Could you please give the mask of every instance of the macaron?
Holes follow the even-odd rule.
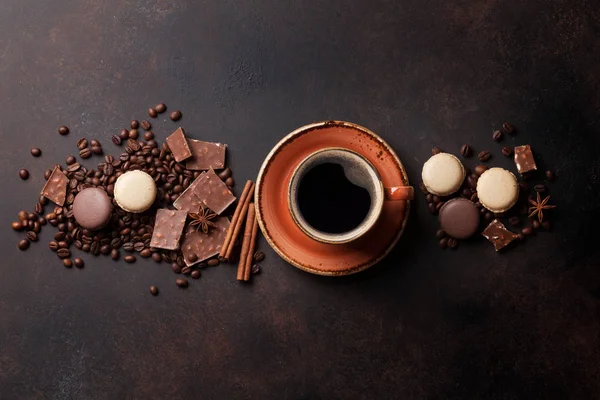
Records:
[[[516,177],[509,171],[502,168],[492,168],[485,171],[479,178],[477,184],[477,192],[480,203],[487,209],[495,213],[501,213],[507,211],[517,202],[519,194],[519,186]]]
[[[441,208],[439,212],[439,220],[442,229],[450,236],[457,239],[467,239],[477,232],[479,227],[480,219],[479,211],[476,205],[470,200],[463,198],[455,198],[446,202]]]
[[[115,183],[114,190],[114,198],[117,203],[123,210],[134,213],[140,213],[151,207],[156,197],[157,191],[156,185],[153,178],[148,174],[139,170],[136,170],[127,172],[119,177]]]
[[[438,153],[430,158],[424,165],[422,171],[422,179],[423,183],[429,192],[435,195],[442,196],[447,196],[459,190],[466,174],[466,172],[460,160],[452,154],[446,153]]]
[[[76,195],[73,202],[73,216],[79,225],[84,228],[92,230],[96,230],[100,229],[106,225],[110,219],[113,208],[112,201],[105,191],[99,188],[86,188]]]

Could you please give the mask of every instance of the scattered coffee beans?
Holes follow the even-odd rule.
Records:
[[[130,123],[131,130],[132,129],[137,129],[139,128],[140,124],[138,120],[132,120]]]
[[[16,221],[12,223],[12,229],[16,231],[19,231],[23,230],[24,226],[22,221]]]
[[[491,157],[491,153],[488,151],[482,151],[478,154],[478,158],[481,162],[485,162],[488,161]]]
[[[533,234],[533,229],[530,227],[524,227],[521,231],[522,234],[526,236],[529,236]]]
[[[128,263],[133,263],[137,260],[136,259],[135,255],[127,255],[124,257],[124,261]]]
[[[508,122],[504,122],[506,123],[503,123],[502,127],[505,133],[511,134],[515,132],[515,127],[511,124]]]
[[[216,258],[210,259],[207,263],[208,266],[218,266],[220,264],[220,260]]]
[[[433,146],[431,151],[433,156],[434,155],[438,154],[442,151],[439,148],[434,146],[434,148]]]
[[[158,114],[157,110],[156,110],[153,108],[148,108],[148,115],[152,118],[156,118]]]
[[[141,127],[145,130],[147,131],[151,129],[151,123],[149,121],[145,120],[144,119],[141,123]],[[149,140],[148,138],[147,140]]]
[[[61,135],[67,135],[69,132],[69,128],[66,126],[62,126],[58,128],[58,133]]]
[[[513,152],[513,149],[511,147],[505,146],[502,149],[502,154],[507,157],[508,157],[512,156]]]
[[[23,180],[27,180],[29,177],[29,171],[26,169],[21,169],[19,172],[19,177]]]
[[[521,225],[521,221],[519,217],[518,216],[514,216],[509,219],[509,222],[511,225],[516,227]]]
[[[199,270],[195,270],[191,272],[191,278],[195,279],[199,279],[201,275],[201,272]]]
[[[551,170],[547,170],[549,171],[546,171],[546,175],[547,179],[549,182],[553,182],[555,178],[554,174]]]
[[[81,139],[79,139],[77,143],[77,148],[80,150],[87,147],[88,146],[88,142],[87,139],[83,138]]]
[[[75,257],[74,262],[75,267],[80,269],[84,267],[84,261],[80,258],[76,258]]]
[[[251,269],[251,273],[254,274],[259,274],[261,270],[260,265],[256,264],[254,264]]]
[[[498,141],[502,140],[502,132],[499,130],[497,130],[493,132],[492,138],[494,141]]]
[[[176,284],[181,288],[187,288],[189,284],[189,282],[185,279],[180,278],[176,279]]]
[[[448,238],[448,242],[447,243],[448,247],[452,249],[456,249],[458,246],[458,240],[454,238]]]
[[[31,151],[32,156],[37,157],[41,156],[41,149],[37,148],[33,147],[35,148],[31,148],[30,153]]]
[[[265,256],[264,252],[260,251],[256,251],[253,257],[253,258],[255,262],[260,262],[264,260]]]
[[[159,289],[155,286],[150,286],[149,290],[151,294],[151,295],[156,296],[158,295],[159,291]]]
[[[28,249],[30,245],[30,241],[26,239],[21,239],[18,244],[18,248],[23,251]]]
[[[163,103],[158,103],[154,108],[155,111],[160,114],[161,113],[165,112],[167,108],[165,104]]]
[[[84,148],[79,151],[79,156],[83,159],[87,159],[91,157],[92,153],[90,149],[88,148]]]
[[[76,162],[76,158],[72,155],[68,155],[70,156],[66,157],[65,161],[67,165],[71,165],[75,163]]]
[[[472,151],[471,147],[467,144],[463,144],[460,151],[462,156],[465,157],[470,157],[472,153]]]

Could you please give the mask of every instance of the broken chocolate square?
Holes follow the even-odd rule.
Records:
[[[60,170],[59,166],[56,166],[47,181],[41,193],[43,196],[52,201],[59,206],[63,206],[66,199],[67,187],[69,180],[65,174]]]
[[[531,171],[537,170],[537,168],[532,151],[530,145],[524,145],[515,147],[514,152],[514,161],[520,174],[524,174]]]
[[[225,167],[225,163],[226,145],[219,143],[205,142],[203,141],[190,139],[188,142],[193,156],[187,160],[186,165],[188,169],[196,170],[221,169]]]
[[[176,162],[180,162],[187,159],[192,156],[192,153],[185,135],[184,129],[180,127],[172,134],[166,138],[166,143],[167,143]]]
[[[181,195],[174,203],[175,207],[180,210],[184,210],[190,213],[197,213],[200,209],[200,204],[203,204],[216,213],[220,214],[236,200],[236,198],[227,187],[221,179],[217,176],[213,169],[201,174]]]
[[[151,240],[151,247],[171,250],[175,250],[178,248],[180,240],[187,217],[187,212],[167,209],[158,209],[156,215],[156,219]]]
[[[197,230],[193,227],[188,227],[181,244],[181,249],[186,265],[191,266],[202,261],[219,254],[231,222],[226,217],[221,217],[213,221],[216,227],[210,229],[208,233],[204,233],[201,229]],[[190,262],[189,259],[193,259],[196,261]],[[192,254],[197,256],[193,258]]]
[[[518,235],[511,232],[507,230],[502,222],[496,219],[494,219],[485,229],[481,234],[493,244],[496,251],[498,251],[509,245],[513,241],[518,238]]]

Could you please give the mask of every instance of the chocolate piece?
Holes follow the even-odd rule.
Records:
[[[181,246],[181,250],[183,254],[186,265],[191,266],[219,254],[226,235],[230,225],[230,221],[226,218],[222,217],[214,221],[216,227],[211,229],[207,235],[201,230],[197,230],[193,227],[189,227],[183,239]],[[196,260],[191,263],[190,260]]]
[[[52,201],[59,206],[63,206],[65,202],[66,198],[67,187],[69,180],[66,176],[60,169],[57,165],[53,171],[51,175],[47,181],[41,193],[45,197]]]
[[[73,215],[77,222],[84,228],[92,230],[96,230],[105,226],[110,219],[113,207],[112,202],[104,190],[97,188],[86,188],[76,195],[73,204]]]
[[[191,150],[187,140],[186,141],[184,129],[180,127],[172,134],[165,139],[169,147],[176,162],[180,162],[192,156]]]
[[[234,202],[236,198],[216,174],[212,169],[207,172],[201,174],[181,195],[173,204],[177,209],[186,211],[189,213],[197,213],[200,209],[200,205],[203,204],[218,214],[222,213],[230,205]]]
[[[507,230],[503,224],[498,220],[494,219],[486,228],[481,234],[488,239],[494,246],[495,250],[498,251],[502,249],[508,245],[513,241],[518,238],[518,235],[511,232]]]
[[[520,174],[524,174],[531,171],[537,170],[537,168],[532,151],[530,145],[524,145],[515,147],[514,152],[514,161]]]
[[[180,211],[164,209],[158,209],[156,215],[156,219],[153,234],[151,240],[151,247],[171,250],[175,250],[178,248],[183,229],[186,221],[187,215],[187,211]]]
[[[472,201],[462,198],[454,198],[445,203],[441,208],[439,212],[439,218],[441,227],[447,235],[457,239],[465,239],[471,237],[478,229],[480,220],[479,211]]]
[[[191,150],[192,156],[191,158],[187,160],[186,165],[188,169],[195,170],[222,169],[225,165],[226,145],[219,143],[205,142],[203,141],[190,139],[188,142]]]

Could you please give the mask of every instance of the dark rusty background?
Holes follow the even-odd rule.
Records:
[[[2,175],[0,265],[0,399],[445,399],[600,398],[600,265],[597,241],[599,203],[600,18],[597,4],[591,0],[473,1],[419,0],[324,1],[0,0],[0,167]],[[552,186],[555,228],[502,255],[480,237],[452,252],[439,250],[433,237],[437,224],[418,195],[405,235],[393,253],[381,264],[353,277],[334,279],[312,276],[285,264],[262,242],[267,255],[262,274],[250,285],[239,285],[232,265],[209,269],[185,291],[177,288],[169,266],[143,262],[132,265],[86,256],[85,270],[66,270],[46,247],[53,230],[44,229],[41,241],[24,254],[15,248],[19,236],[8,227],[21,207],[32,208],[43,183],[43,171],[74,151],[78,137],[100,138],[106,151],[117,153],[109,138],[132,118],[144,119],[146,108],[160,101],[185,112],[181,124],[193,137],[227,142],[238,194],[245,179],[254,179],[264,157],[279,138],[301,125],[319,120],[340,119],[359,123],[381,134],[397,151],[415,185],[432,145],[457,153],[462,142],[493,153],[492,165],[511,166],[491,139],[492,129],[509,119],[520,131],[503,144],[532,144],[542,167],[556,169],[558,180]],[[177,126],[161,118],[154,130],[161,140]],[[25,165],[33,174],[28,182],[21,181],[16,172]],[[60,138],[55,129],[64,123],[72,129],[70,136]],[[28,151],[32,145],[42,147],[43,157],[34,160]],[[147,293],[152,283],[162,290],[157,299]]]

